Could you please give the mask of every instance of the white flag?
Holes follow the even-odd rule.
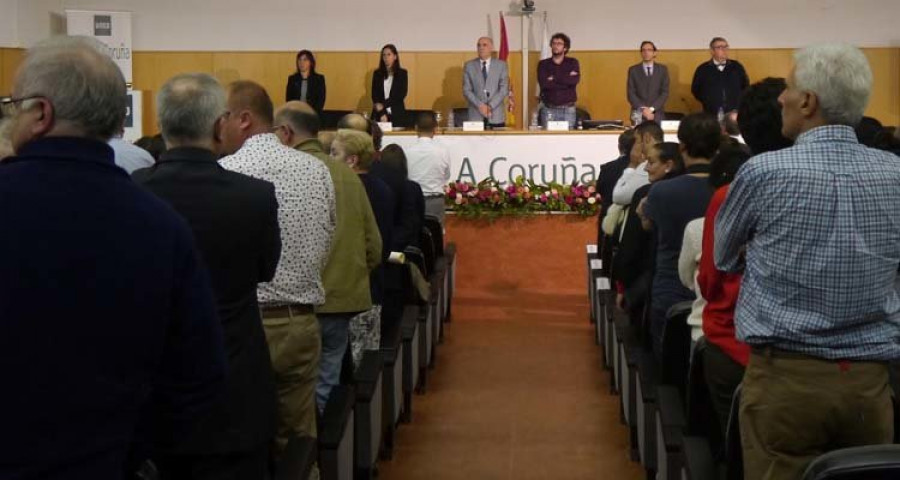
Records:
[[[550,37],[548,29],[547,15],[544,11],[543,20],[542,38],[541,57],[539,58],[544,59],[551,58],[552,52],[549,44],[550,42]]]

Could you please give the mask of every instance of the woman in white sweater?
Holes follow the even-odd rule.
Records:
[[[702,323],[702,315],[707,302],[702,295],[696,281],[700,262],[704,224],[704,218],[700,217],[688,223],[685,229],[678,265],[679,278],[684,286],[695,292],[696,298],[692,305],[692,309],[687,321],[691,328],[691,335],[692,341],[696,342],[703,336]]]

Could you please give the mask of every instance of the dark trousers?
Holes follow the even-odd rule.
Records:
[[[160,480],[265,480],[269,478],[269,447],[265,445],[251,451],[222,454],[198,455],[171,455],[161,458],[158,463],[160,475]]]
[[[715,412],[721,428],[722,438],[726,438],[725,436],[730,414],[731,405],[735,389],[742,382],[745,371],[744,367],[735,361],[717,346],[707,340],[706,346],[703,352],[703,362],[705,378]]]
[[[744,478],[748,480],[800,478],[810,462],[827,451],[856,446],[893,443],[893,414],[887,364],[875,362],[836,362],[792,353],[767,349],[762,352],[754,349],[744,376],[740,412],[740,425],[744,464]]]

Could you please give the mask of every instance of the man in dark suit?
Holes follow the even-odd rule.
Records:
[[[617,182],[629,164],[629,156],[635,142],[634,128],[621,133],[618,139],[618,147],[620,156],[616,159],[601,165],[596,183],[596,190],[601,196],[601,208],[597,219],[598,227],[598,244],[600,251],[600,257],[603,261],[603,265],[607,268],[612,264],[612,243],[610,238],[605,235],[601,227],[604,216],[612,203],[613,191]]]
[[[280,254],[281,244],[274,187],[271,183],[226,170],[217,164],[217,155],[212,151],[219,120],[226,110],[224,89],[208,74],[181,74],[165,82],[157,97],[159,124],[169,149],[153,167],[136,171],[133,175],[134,180],[167,202],[188,221],[212,280],[220,317],[224,330],[229,372],[226,392],[209,415],[203,418],[183,441],[177,443],[158,460],[165,479],[208,479],[261,480],[266,478],[269,444],[275,433],[277,409],[275,383],[257,301],[257,284],[273,279]]]
[[[627,96],[633,112],[640,112],[642,120],[651,120],[660,123],[664,118],[664,109],[669,93],[669,76],[666,66],[655,62],[657,54],[657,49],[654,43],[650,41],[643,41],[640,47],[642,62],[629,67],[627,81]]]
[[[737,61],[728,58],[729,45],[726,39],[719,37],[714,37],[710,43],[710,49],[711,59],[699,65],[695,71],[692,83],[691,91],[695,98],[702,103],[705,112],[716,115],[720,113],[723,115],[738,109],[740,95],[749,85],[749,78],[743,66]]]
[[[127,97],[124,78],[101,42],[84,37],[55,37],[30,48],[16,76],[11,100],[1,106],[12,122],[12,145],[18,155],[5,159],[0,169],[0,221],[7,232],[0,241],[0,377],[5,381],[0,401],[0,479],[122,480],[148,452],[143,448],[181,440],[219,395],[226,372],[221,326],[216,315],[213,293],[186,222],[164,202],[134,184],[125,171],[114,164],[113,151],[106,142],[124,123]]]

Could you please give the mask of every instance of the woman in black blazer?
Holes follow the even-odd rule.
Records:
[[[398,53],[395,45],[389,44],[383,47],[381,51],[381,58],[378,69],[374,73],[372,81],[372,96],[373,106],[372,119],[376,121],[390,121],[396,124],[403,125],[406,117],[405,98],[408,92],[408,72],[401,67]],[[390,80],[390,88],[385,84]]]
[[[316,73],[316,61],[314,55],[309,50],[301,50],[296,57],[296,64],[297,72],[288,77],[286,89],[286,101],[298,100],[303,101],[310,105],[317,113],[321,114],[326,98],[326,89],[325,78],[323,75]],[[307,84],[304,98],[303,86],[304,80]]]

